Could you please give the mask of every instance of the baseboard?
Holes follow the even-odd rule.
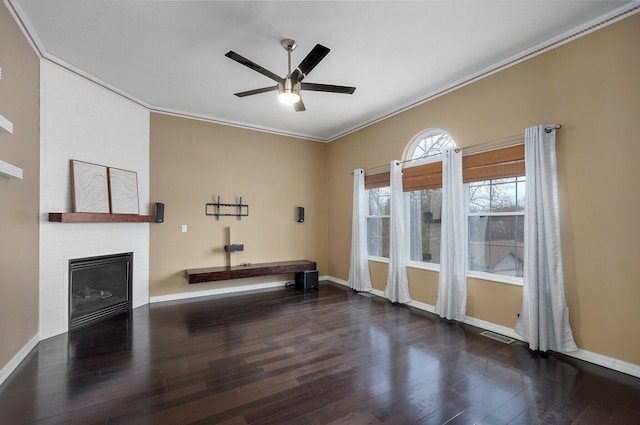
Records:
[[[578,349],[578,351],[573,352],[559,353],[561,354],[591,363],[600,366],[627,374],[636,377],[640,377],[640,366],[617,359],[582,349]],[[466,317],[464,323],[497,333],[523,342],[522,337],[513,329],[471,317]]]
[[[407,304],[410,306],[418,309],[432,313],[436,314],[435,310],[435,306],[434,306],[414,300],[413,300]]]
[[[332,276],[326,276],[326,280],[350,288],[348,281],[343,280]],[[374,288],[369,292],[372,294],[383,298],[387,298],[384,295],[384,291],[381,291]]]
[[[523,341],[522,336],[516,333],[514,329],[510,328],[490,322],[475,318],[467,316],[466,315],[463,323],[467,324],[486,330],[502,335],[506,336],[519,341]]]
[[[276,282],[263,283],[239,286],[221,288],[209,290],[192,292],[181,293],[150,297],[149,302],[150,304],[169,301],[174,301],[200,297],[243,292],[256,290],[273,288],[285,286],[288,281],[280,281]]]
[[[596,353],[581,349],[576,352],[562,354],[614,370],[636,377],[640,378],[640,365],[630,363]]]
[[[372,294],[382,298],[388,298],[385,295],[384,291],[379,290],[374,288],[371,291]]]
[[[2,385],[6,379],[7,379],[26,357],[31,351],[38,343],[40,338],[36,334],[26,345],[22,347],[16,355],[4,366],[0,372],[0,385]]]
[[[173,294],[151,297],[149,299],[149,304],[161,302],[181,300],[192,298],[241,292],[263,289],[275,288],[285,286],[290,280],[282,281],[265,283],[231,287],[215,289],[211,290],[194,292]],[[319,276],[319,281],[326,280],[330,280],[329,276],[323,275],[325,276]]]
[[[349,287],[348,281],[340,279],[336,277],[332,276],[326,276],[326,280],[327,280],[334,283],[339,284],[344,286]]]
[[[581,360],[610,369],[636,377],[640,377],[640,365],[630,363],[617,359],[582,349],[577,350],[579,351],[568,353],[561,353],[561,354]],[[463,323],[500,334],[521,341],[523,340],[521,336],[516,333],[514,329],[472,317],[466,316]],[[408,305],[415,308],[435,314],[435,306],[413,300]],[[328,276],[326,280],[343,285],[348,287],[348,282],[332,276]],[[374,289],[372,293],[385,299],[384,291]]]

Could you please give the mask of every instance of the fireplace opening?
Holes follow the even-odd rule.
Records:
[[[131,298],[133,253],[126,253],[94,257],[74,259],[69,261],[69,331],[84,326],[110,316],[131,310],[132,303]]]

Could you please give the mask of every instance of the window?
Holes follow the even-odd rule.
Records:
[[[403,174],[404,188],[408,193],[408,213],[409,261],[440,264],[441,213],[442,199],[442,167],[440,159],[440,155],[448,148],[456,146],[454,140],[446,131],[439,129],[431,129],[422,133],[415,138],[408,151],[406,159],[409,160]]]
[[[426,262],[439,264],[440,260],[441,216],[442,192],[441,188],[417,190],[409,192],[409,213],[410,261]]]
[[[524,257],[524,223],[525,183],[524,144],[518,144],[465,155],[462,159],[463,179],[467,193],[467,269],[469,275],[507,283],[522,284]],[[440,264],[442,197],[442,155],[446,149],[456,147],[454,140],[445,130],[430,129],[417,136],[408,148],[402,179],[405,193],[407,250],[409,261],[415,267],[437,270]],[[390,172],[383,172],[365,176],[365,186],[368,191],[369,205],[367,242],[369,256],[389,258],[390,226]]]
[[[442,154],[448,147],[456,147],[454,140],[446,131],[439,129],[429,129],[416,137],[409,149],[406,159],[409,160],[414,160]]]
[[[369,200],[369,213],[367,219],[367,243],[369,256],[389,258],[390,216],[390,188],[387,186],[368,190]]]
[[[467,184],[468,196],[468,271],[492,273],[501,275],[519,277],[523,277],[524,251],[524,210],[525,176],[471,182]]]

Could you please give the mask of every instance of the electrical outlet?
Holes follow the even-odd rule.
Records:
[[[182,233],[186,233],[188,229],[186,224],[183,224],[181,227],[181,231]]]

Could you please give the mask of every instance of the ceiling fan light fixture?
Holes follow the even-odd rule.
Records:
[[[286,105],[292,105],[296,103],[300,100],[300,82],[293,82],[290,78],[286,78],[278,84],[278,100],[282,103]]]
[[[276,82],[276,86],[263,87],[257,89],[234,93],[238,98],[277,90],[279,102],[291,106],[297,113],[307,110],[301,98],[301,90],[310,91],[336,93],[353,94],[356,88],[352,87],[302,82],[307,76],[330,51],[327,47],[317,44],[313,48],[296,68],[292,70],[291,61],[291,53],[296,47],[296,42],[290,38],[280,41],[287,53],[288,61],[287,75],[283,78],[233,51],[226,52],[225,56],[263,75]]]

